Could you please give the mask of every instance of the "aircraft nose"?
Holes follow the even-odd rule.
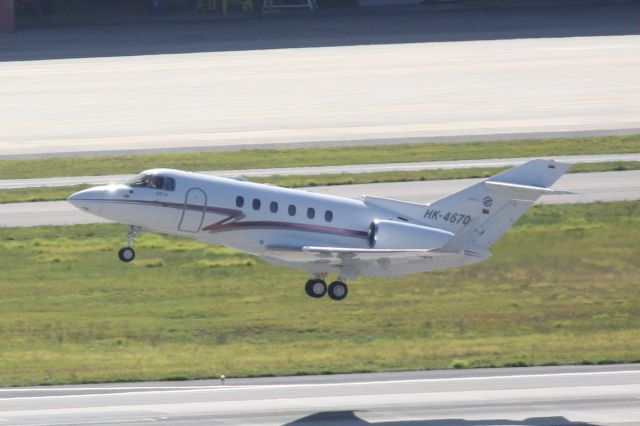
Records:
[[[76,207],[85,211],[96,214],[100,212],[103,201],[105,197],[105,191],[104,187],[95,187],[76,192],[67,198],[67,200]]]

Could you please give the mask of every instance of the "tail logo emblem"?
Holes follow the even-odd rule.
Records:
[[[492,197],[488,196],[487,196],[483,198],[482,203],[485,207],[490,207],[493,205],[493,201]]]

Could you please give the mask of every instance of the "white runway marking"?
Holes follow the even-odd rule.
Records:
[[[18,388],[0,388],[0,393],[41,392],[66,392],[64,391],[89,392],[93,391],[100,392],[95,394],[34,396],[28,397],[10,397],[14,399],[90,397],[109,395],[121,395],[140,394],[152,392],[156,394],[161,393],[217,391],[258,390],[302,388],[322,388],[375,385],[391,385],[406,384],[458,382],[500,380],[508,380],[542,378],[582,377],[597,376],[640,374],[640,370],[627,370],[623,371],[581,372],[543,374],[533,374],[490,376],[460,377],[450,378],[418,379],[392,380],[367,381],[336,383],[312,383],[290,384],[256,385],[216,385],[194,386],[143,386],[121,387],[66,387]],[[123,391],[133,390],[131,392],[107,392],[112,390]]]

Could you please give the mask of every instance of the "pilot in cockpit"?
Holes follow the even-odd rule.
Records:
[[[175,188],[175,180],[169,177],[165,177],[148,173],[144,173],[137,176],[128,182],[127,181],[127,186],[134,187],[158,189],[169,191],[173,191]]]

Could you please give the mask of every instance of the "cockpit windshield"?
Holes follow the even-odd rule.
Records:
[[[142,187],[172,191],[175,189],[175,180],[170,177],[166,177],[158,175],[151,173],[143,173],[125,183],[127,186],[134,187]]]

